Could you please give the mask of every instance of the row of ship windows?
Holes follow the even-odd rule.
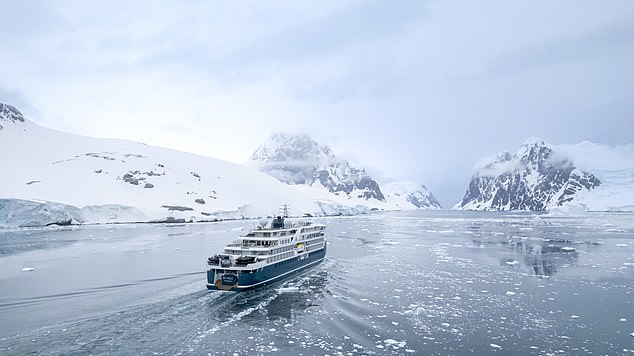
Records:
[[[269,237],[274,236],[272,237],[280,236],[295,235],[296,231],[297,230],[292,230],[288,233],[288,235],[286,231],[276,232],[262,232],[262,236],[265,237]],[[324,229],[324,227],[320,226],[317,226],[313,227],[301,229],[303,230],[299,233],[302,233],[310,231],[320,231]],[[253,234],[248,234],[249,237],[256,236]]]
[[[287,251],[291,251],[295,247],[291,246],[286,246],[284,247],[278,248],[271,250],[271,254],[278,254]],[[324,239],[325,238],[321,238],[310,241],[309,241],[302,243],[306,246],[323,243]]]
[[[226,270],[219,269],[215,270],[215,273],[222,274],[231,274],[235,275],[239,273],[238,272],[237,270]],[[255,270],[244,270],[240,271],[240,273],[245,274],[256,273],[254,272],[258,271],[262,269],[257,269]]]
[[[260,255],[277,254],[282,253],[288,251],[292,251],[294,248],[294,246],[286,246],[279,248],[273,249],[269,252],[270,251],[245,251],[238,249],[227,249],[227,253],[231,254],[244,255]],[[321,239],[317,239],[309,242],[305,242],[303,245],[308,246],[316,244],[321,244],[324,240],[322,237]]]
[[[318,249],[323,245],[324,239],[322,238],[310,242],[310,243],[305,244],[305,251],[312,251]],[[290,257],[294,254],[291,252],[287,252],[289,253],[285,253],[271,257],[267,259],[267,262],[273,262]],[[272,251],[273,254],[279,254],[289,249],[287,248],[283,248],[281,249],[277,249]]]
[[[293,253],[287,253],[280,255],[272,257],[267,259],[267,262],[273,262],[292,257]],[[324,246],[320,244],[315,244],[305,248],[305,252],[303,253],[309,253],[307,252],[318,250]]]
[[[263,246],[267,247],[273,245],[274,245],[274,241],[263,241],[258,240],[254,241],[246,241],[242,244],[245,246]]]
[[[288,252],[283,254],[271,257],[267,259],[267,262],[273,262],[288,258],[293,256],[293,254],[292,252]]]
[[[300,240],[305,240],[321,236],[325,235],[322,233],[324,232],[316,232],[318,233],[307,234],[300,237]]]
[[[293,246],[287,246],[285,247],[274,249],[271,251],[271,254],[275,254],[293,250]]]
[[[287,236],[287,235],[286,231],[283,231],[278,234],[278,232],[272,232],[274,233],[268,232],[263,232],[262,235],[264,237],[269,237],[274,236],[272,237],[281,236]],[[291,230],[289,235],[293,235],[295,234],[295,230]]]
[[[322,249],[322,245],[311,245],[306,248],[306,252],[308,252],[320,249],[321,247]]]
[[[244,241],[243,244],[245,246],[262,246],[266,247],[274,245],[277,245],[277,241],[263,241],[258,240],[254,241]],[[305,240],[317,237],[322,236],[324,235],[323,232],[308,234],[300,236],[299,240]],[[281,240],[280,241],[281,244],[285,244],[289,243],[293,241],[293,238],[289,239],[285,239]]]
[[[276,241],[255,241],[253,242],[246,242],[242,245],[247,246],[261,246],[266,247],[278,245]],[[299,238],[303,241],[325,235],[321,232],[317,233],[316,233],[304,235]],[[280,241],[281,244],[285,244],[289,243],[293,241],[293,239],[285,239]]]

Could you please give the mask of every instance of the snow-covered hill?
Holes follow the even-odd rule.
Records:
[[[328,146],[321,145],[309,136],[305,134],[297,134],[275,133],[255,151],[247,165],[258,169],[276,178],[282,182],[298,186],[307,186],[315,189],[306,189],[310,195],[316,198],[320,195],[322,200],[324,195],[315,191],[319,191],[331,193],[324,196],[338,196],[337,201],[351,203],[360,206],[368,206],[375,209],[387,210],[404,209],[438,209],[442,207],[423,184],[403,182],[387,184],[384,194],[378,182],[371,177],[363,168],[353,166],[347,160],[337,157]]]
[[[472,178],[462,201],[457,204],[454,208],[466,210],[516,210],[547,211],[555,209],[596,210],[624,210],[631,211],[634,207],[634,148],[626,146],[616,149],[585,142],[577,145],[552,145],[535,138],[529,138],[513,156],[508,152],[502,152],[476,172]]]
[[[286,152],[263,149],[258,150],[261,161],[279,162],[282,156],[295,163],[290,170],[279,170],[282,179],[278,180],[253,168],[224,161],[124,140],[94,138],[69,134],[41,127],[26,118],[13,106],[0,104],[0,226],[39,226],[51,224],[167,221],[192,221],[265,216],[277,213],[281,204],[290,204],[293,214],[330,215],[363,213],[371,211],[414,208],[424,206],[426,189],[417,188],[416,198],[406,198],[404,202],[387,202],[377,183],[362,170],[351,166],[345,161],[337,160],[327,147],[321,147],[308,138],[300,137],[296,145],[286,146],[291,149]],[[328,165],[301,165],[309,161],[308,157],[317,157],[318,162],[328,162]],[[310,179],[312,185],[290,184],[306,182]]]
[[[281,204],[288,203],[296,213],[322,214],[319,206],[308,196],[254,169],[219,160],[123,140],[100,139],[73,135],[41,127],[24,118],[20,112],[10,105],[0,104],[0,160],[2,164],[0,171],[0,225],[20,226],[70,222],[102,222],[147,221],[167,219],[212,220],[217,218],[266,216],[277,212]]]
[[[615,211],[634,212],[634,145],[608,146],[585,141],[578,144],[556,146],[557,150],[563,155],[570,157],[575,163],[578,168],[590,173],[601,181],[601,185],[589,191],[580,191],[573,202],[567,203],[568,207],[574,206],[590,211]]]
[[[440,209],[443,207],[431,192],[429,192],[426,186],[422,184],[413,182],[390,182],[392,183],[385,184],[383,189],[385,193],[386,200],[393,205],[406,209],[412,206],[421,209]]]

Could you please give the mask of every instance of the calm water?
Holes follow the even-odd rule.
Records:
[[[205,289],[205,259],[252,225],[253,221],[173,226],[161,225],[130,225],[63,228],[40,230],[0,231],[0,354],[233,354],[352,355],[501,353],[506,354],[634,354],[634,214],[598,214],[581,217],[553,217],[529,214],[443,212],[415,212],[321,219],[328,224],[329,248],[327,261],[310,271],[277,284],[245,293],[209,292]]]

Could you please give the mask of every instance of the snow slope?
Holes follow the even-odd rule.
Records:
[[[402,191],[386,201],[377,185],[363,170],[352,167],[320,146],[298,145],[311,151],[298,153],[305,157],[316,157],[334,164],[310,168],[312,173],[319,172],[313,185],[290,185],[251,167],[239,165],[216,159],[123,140],[94,138],[69,134],[41,127],[27,119],[13,106],[0,104],[0,226],[40,226],[52,224],[135,222],[162,221],[199,221],[229,218],[256,217],[276,214],[282,204],[289,204],[294,215],[310,214],[314,216],[364,213],[374,210],[412,209],[427,206],[411,203],[425,201],[427,190],[420,186],[409,186],[414,190],[405,195]],[[301,179],[301,169],[294,172],[294,178]],[[418,198],[407,200],[410,194]]]
[[[397,207],[401,207],[403,209],[411,208],[411,206],[422,209],[442,209],[441,205],[432,193],[428,191],[427,187],[423,184],[412,182],[393,182],[383,185],[383,188],[387,202]]]
[[[71,220],[82,222],[150,221],[164,219],[207,220],[230,217],[254,217],[275,214],[281,204],[288,203],[296,213],[322,214],[320,208],[309,196],[292,190],[286,185],[269,176],[250,168],[215,159],[122,140],[100,139],[73,135],[41,127],[26,119],[14,108],[0,103],[0,158],[2,165],[0,172],[0,225],[43,225]]]
[[[603,183],[591,191],[581,191],[575,202],[568,205],[577,205],[591,211],[621,211],[634,212],[634,145],[608,146],[586,141],[578,144],[566,145],[556,145],[557,149],[564,155],[570,157],[578,167],[596,176]]]

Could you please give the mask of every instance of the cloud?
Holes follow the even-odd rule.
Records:
[[[510,147],[517,147],[528,136],[540,136],[554,143],[589,140],[611,144],[629,143],[634,135],[631,119],[634,112],[630,94],[634,89],[632,26],[634,10],[627,1],[602,4],[476,2],[468,4],[441,1],[405,2],[332,1],[295,4],[282,1],[229,3],[217,2],[30,2],[8,2],[0,31],[6,35],[0,76],[5,91],[20,93],[34,109],[32,118],[40,123],[74,133],[132,139],[243,163],[270,133],[278,131],[301,131],[327,138],[337,152],[355,155],[365,165],[377,167],[389,177],[423,181],[432,191],[461,191],[477,158]]]
[[[0,103],[9,104],[19,109],[23,114],[28,115],[32,115],[38,112],[36,108],[32,105],[30,100],[27,98],[23,92],[15,90],[11,90],[0,87]]]
[[[634,169],[634,144],[630,144],[613,146],[594,143],[587,141],[578,144],[560,145],[556,146],[557,151],[570,158],[577,167],[584,170],[615,171],[626,169]]]

